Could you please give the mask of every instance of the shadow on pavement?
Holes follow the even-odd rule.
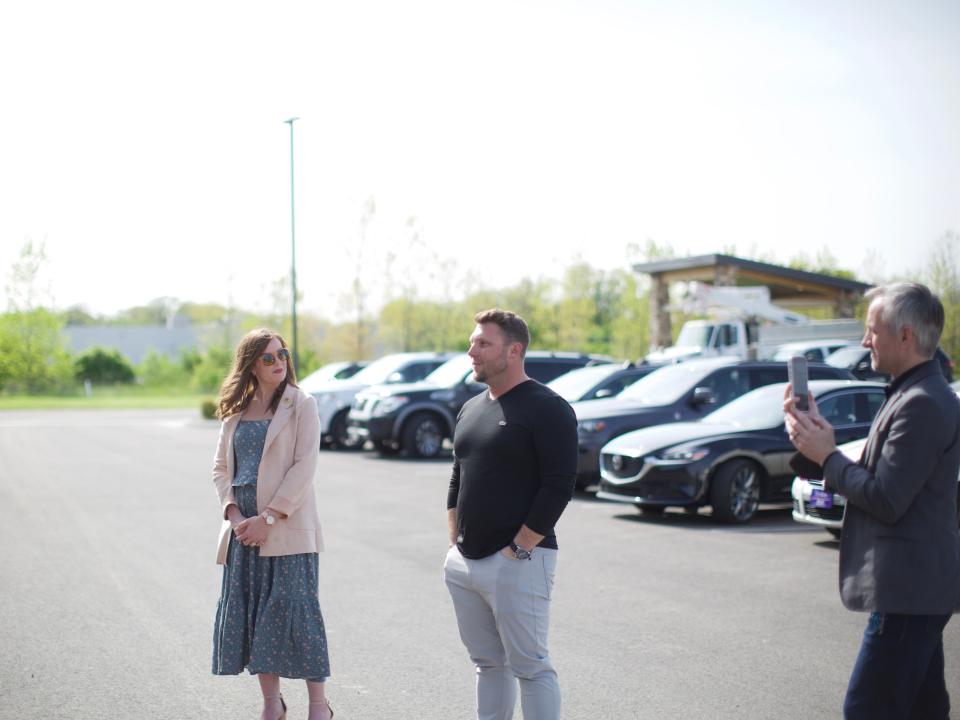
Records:
[[[617,520],[645,525],[684,529],[682,530],[748,534],[779,533],[799,533],[808,534],[824,532],[818,528],[793,521],[790,509],[781,507],[761,507],[752,520],[740,525],[725,524],[714,520],[708,509],[702,508],[696,513],[671,508],[662,513],[653,513],[637,511],[633,513],[619,513],[611,516]],[[826,544],[832,544],[827,539]]]

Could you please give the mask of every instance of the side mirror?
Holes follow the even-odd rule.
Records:
[[[711,389],[707,387],[696,387],[693,392],[692,401],[692,406],[711,405],[716,403],[716,397]]]

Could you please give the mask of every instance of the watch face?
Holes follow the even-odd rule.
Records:
[[[265,516],[266,523],[269,525],[273,525],[275,521],[275,516],[269,515],[269,514]]]

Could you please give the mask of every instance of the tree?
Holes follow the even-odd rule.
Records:
[[[118,350],[98,347],[93,347],[80,354],[73,360],[75,378],[82,382],[88,380],[95,383],[130,383],[136,378],[133,368],[127,359]]]
[[[9,271],[7,285],[8,311],[0,316],[0,389],[7,392],[46,393],[65,391],[73,385],[73,369],[62,338],[63,317],[42,306],[43,302],[51,302],[49,293],[41,278],[47,260],[44,244],[35,245],[29,238],[21,250],[20,255]]]
[[[941,347],[956,361],[960,352],[960,265],[957,254],[960,250],[960,234],[950,231],[939,238],[931,250],[925,273],[930,289],[938,295],[944,307],[945,317],[944,329],[941,338]]]
[[[368,289],[364,280],[364,254],[369,226],[376,212],[376,204],[372,195],[365,202],[361,211],[357,241],[351,244],[350,256],[353,263],[354,271],[349,292],[341,298],[341,305],[344,311],[352,320],[348,327],[352,336],[353,344],[349,357],[353,359],[362,359],[366,357],[371,345],[372,334],[368,314]]]

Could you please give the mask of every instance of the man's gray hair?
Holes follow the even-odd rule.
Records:
[[[944,327],[944,308],[938,297],[922,284],[901,282],[873,288],[865,294],[865,299],[871,302],[876,299],[882,299],[881,321],[892,333],[899,333],[904,327],[909,326],[916,340],[917,352],[926,357],[933,358]]]

